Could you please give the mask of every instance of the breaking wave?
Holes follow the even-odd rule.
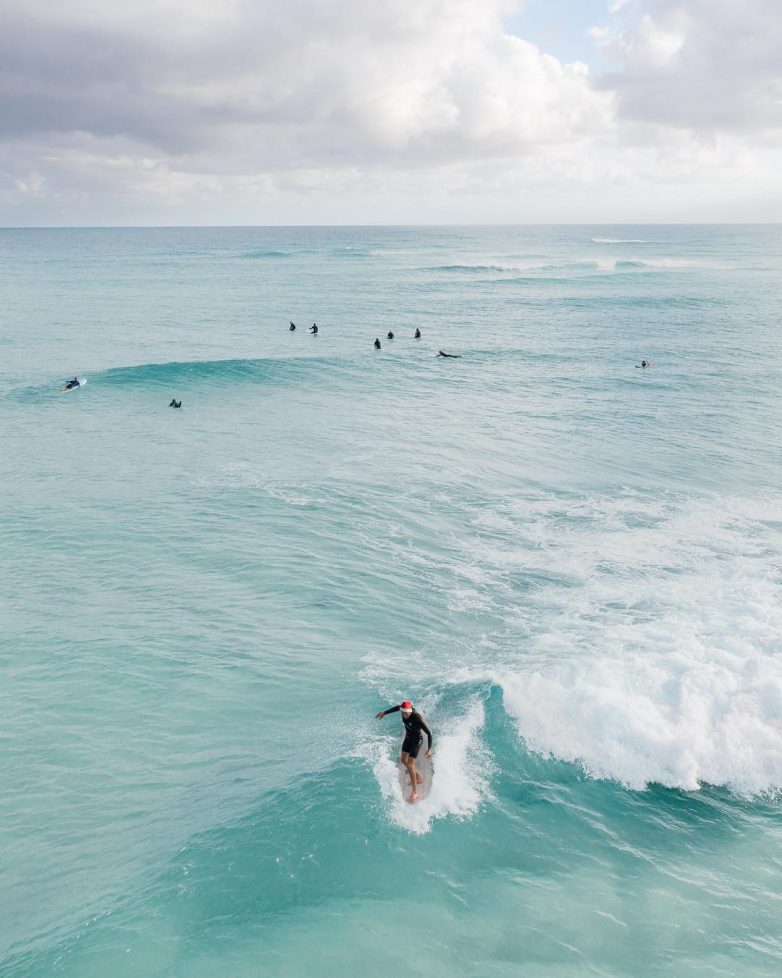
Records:
[[[216,385],[231,385],[239,382],[265,383],[297,378],[338,364],[336,360],[320,357],[302,357],[296,358],[225,359],[196,361],[178,361],[158,363],[148,363],[111,369],[91,374],[91,380],[116,387],[167,387],[173,383],[182,384],[192,383]]]
[[[436,266],[426,270],[450,274],[514,276],[513,279],[500,279],[500,281],[516,281],[524,277],[539,279],[543,276],[551,278],[565,278],[577,275],[601,274],[646,269],[669,270],[703,267],[703,263],[686,259],[634,257],[619,258],[611,256],[593,258],[575,259],[555,263],[548,260],[536,260],[491,264],[474,264],[466,263]]]
[[[645,239],[629,238],[592,237],[591,241],[596,244],[644,244],[649,242]]]

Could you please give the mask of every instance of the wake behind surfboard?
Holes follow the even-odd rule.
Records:
[[[427,748],[427,739],[424,734],[420,750],[415,762],[416,769],[424,780],[418,784],[418,801],[425,799],[431,791],[434,770],[433,765],[433,759],[425,756]],[[407,802],[411,802],[412,788],[407,769],[400,763],[398,767],[399,781],[403,799]],[[401,743],[404,742],[405,731],[403,727]]]

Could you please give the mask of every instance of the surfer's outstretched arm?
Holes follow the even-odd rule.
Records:
[[[375,718],[379,719],[391,713],[399,712],[401,704],[389,708],[383,711],[378,712]]]

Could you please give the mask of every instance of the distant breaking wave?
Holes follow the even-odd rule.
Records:
[[[301,357],[286,359],[263,358],[259,359],[228,359],[197,361],[180,361],[142,364],[111,369],[92,375],[92,379],[116,387],[168,386],[174,383],[187,383],[234,384],[239,381],[260,383],[298,377],[303,374],[319,370],[328,363],[336,366],[337,360],[319,357]]]
[[[272,250],[251,250],[241,254],[240,257],[244,259],[281,258],[291,257],[293,254],[292,252]]]
[[[636,239],[634,238],[630,239],[618,238],[592,237],[591,242],[598,244],[641,244],[648,243],[647,239]]]
[[[563,270],[589,269],[595,267],[596,261],[589,260],[574,260],[562,262],[553,262],[546,260],[537,260],[523,261],[505,264],[473,264],[467,263],[427,267],[426,271],[472,274],[489,274],[530,273]]]
[[[428,267],[426,271],[476,275],[515,275],[517,281],[521,277],[540,278],[541,274],[551,277],[567,278],[571,273],[601,273],[643,269],[672,269],[696,267],[704,267],[702,262],[673,258],[645,258],[629,257],[623,258],[608,257],[604,258],[573,259],[568,261],[554,262],[539,260],[523,261],[505,264],[473,264],[465,263]]]
[[[482,273],[518,271],[519,267],[511,267],[499,265],[463,264],[454,264],[452,265],[445,265],[433,266],[425,270],[432,271],[453,272],[476,273]],[[534,266],[530,265],[525,267],[531,268]]]

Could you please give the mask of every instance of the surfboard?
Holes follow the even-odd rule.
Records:
[[[78,389],[81,387],[85,386],[87,382],[87,378],[81,378],[78,384],[73,386],[66,386],[59,388],[60,392],[67,392]]]
[[[433,765],[433,758],[426,758],[425,754],[427,749],[428,739],[424,733],[420,750],[415,762],[417,769],[424,779],[418,786],[418,801],[425,799],[431,791],[434,770]],[[407,769],[400,763],[398,767],[399,782],[403,798],[407,803],[411,801],[412,789]],[[404,740],[405,732],[403,726],[400,748]]]

